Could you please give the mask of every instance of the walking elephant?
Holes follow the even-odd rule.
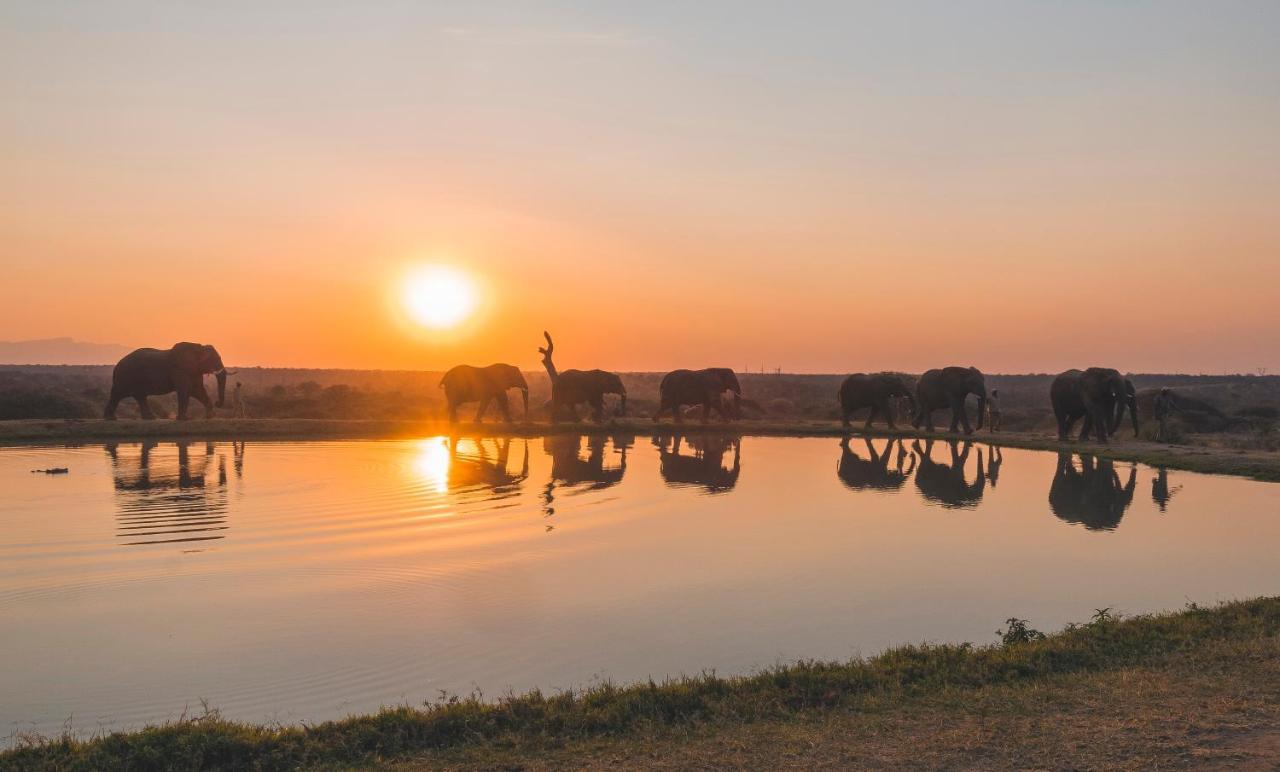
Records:
[[[663,413],[669,410],[676,422],[682,422],[680,408],[684,405],[699,405],[703,407],[702,422],[706,424],[711,410],[715,409],[725,421],[740,417],[742,408],[741,388],[736,374],[729,368],[708,368],[700,370],[679,369],[665,375],[660,384],[660,404],[652,419],[655,423]],[[732,403],[727,406],[721,396],[726,392],[733,393]]]
[[[1109,435],[1117,429],[1126,409],[1130,411],[1135,437],[1139,431],[1136,398],[1131,382],[1114,369],[1092,367],[1083,371],[1074,369],[1063,372],[1056,377],[1050,388],[1050,397],[1059,432],[1059,440],[1066,441],[1077,420],[1084,419],[1080,439],[1087,439],[1092,431],[1098,442],[1107,442]]]
[[[468,365],[458,365],[446,372],[440,383],[446,394],[450,423],[456,423],[458,406],[465,403],[479,401],[479,405],[475,419],[476,423],[481,422],[490,402],[497,402],[505,422],[510,423],[511,417],[506,391],[514,388],[522,391],[524,415],[528,417],[528,384],[518,368],[507,364],[493,364],[486,367],[476,367]]]
[[[933,432],[932,412],[938,409],[949,407],[952,415],[950,430],[953,434],[962,423],[965,434],[971,434],[973,430],[970,425],[965,406],[966,397],[971,393],[978,397],[976,429],[982,429],[987,396],[984,375],[975,367],[949,366],[941,369],[932,369],[921,375],[916,386],[916,414],[911,425],[918,429],[923,422],[928,432]]]
[[[550,403],[550,417],[553,424],[562,412],[567,411],[574,421],[578,420],[576,405],[586,403],[591,407],[594,420],[599,422],[604,420],[604,395],[615,394],[621,397],[616,415],[625,416],[627,393],[618,374],[598,369],[558,371],[552,360],[554,346],[551,336],[544,331],[547,346],[537,349],[543,356],[542,360],[551,382],[552,396]]]
[[[838,394],[841,406],[842,425],[847,429],[851,427],[851,416],[856,410],[870,408],[863,430],[869,429],[877,414],[883,415],[890,430],[895,428],[891,399],[904,396],[914,414],[915,410],[915,403],[906,380],[900,376],[888,373],[870,374],[851,374],[842,382]]]
[[[117,406],[124,398],[133,398],[137,404],[142,418],[149,420],[155,418],[147,403],[148,396],[177,392],[179,421],[188,419],[188,403],[192,397],[205,406],[206,418],[212,418],[214,406],[204,386],[203,375],[215,374],[217,386],[217,407],[224,406],[227,371],[217,351],[213,346],[181,341],[168,349],[140,348],[123,357],[113,369],[111,393],[104,412],[105,420],[115,420]]]

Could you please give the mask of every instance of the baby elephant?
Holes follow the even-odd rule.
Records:
[[[839,392],[842,422],[844,428],[850,428],[852,414],[859,409],[870,408],[864,428],[868,430],[877,414],[883,415],[890,429],[895,429],[894,419],[891,401],[897,397],[905,398],[914,414],[915,402],[911,390],[905,379],[897,375],[889,373],[867,374],[860,373],[849,375],[842,383]]]

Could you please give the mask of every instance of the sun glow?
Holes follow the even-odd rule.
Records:
[[[445,329],[455,327],[470,316],[478,304],[478,294],[476,286],[471,277],[461,271],[443,265],[434,265],[420,268],[411,273],[404,282],[402,299],[409,316],[417,323],[433,329]]]
[[[413,460],[413,468],[424,484],[438,494],[447,493],[451,460],[450,449],[445,438],[436,437],[422,440],[418,444],[416,456]]]

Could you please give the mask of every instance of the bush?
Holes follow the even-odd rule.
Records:
[[[43,389],[15,389],[0,392],[0,420],[29,419],[57,419],[90,418],[100,414],[101,406],[90,402],[82,396],[71,394],[61,390]]]

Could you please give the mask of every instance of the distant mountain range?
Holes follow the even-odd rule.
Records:
[[[119,344],[83,342],[67,337],[20,341],[0,341],[0,364],[34,364],[79,365],[114,364],[133,349]]]

